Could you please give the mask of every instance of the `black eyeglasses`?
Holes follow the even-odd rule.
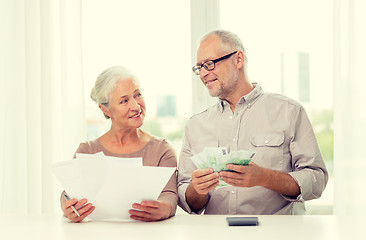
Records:
[[[222,57],[218,58],[214,60],[209,60],[201,64],[198,64],[192,67],[192,71],[197,75],[200,75],[200,72],[203,66],[207,71],[210,71],[214,69],[215,67],[215,63],[216,63],[220,61],[224,60],[228,58],[234,54],[238,52],[236,51],[233,52]]]

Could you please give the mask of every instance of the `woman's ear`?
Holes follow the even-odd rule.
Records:
[[[98,104],[98,106],[104,114],[110,118],[110,114],[108,110],[104,105],[100,104]]]

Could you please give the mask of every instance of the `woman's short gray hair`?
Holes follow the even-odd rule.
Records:
[[[107,108],[109,107],[110,97],[111,92],[115,89],[117,83],[121,81],[132,79],[136,81],[135,77],[125,68],[121,66],[113,66],[100,73],[96,80],[95,84],[91,91],[90,96],[93,101],[99,105],[100,104]],[[107,119],[110,117],[104,114]]]

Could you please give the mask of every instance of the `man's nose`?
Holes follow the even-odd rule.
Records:
[[[210,71],[206,70],[203,66],[200,70],[200,77],[203,81],[203,78],[207,76],[209,72]]]

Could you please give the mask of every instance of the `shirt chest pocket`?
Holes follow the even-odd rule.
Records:
[[[270,133],[272,134],[259,134],[252,137],[252,141],[251,142],[253,146],[258,147],[280,147],[284,142],[284,135],[275,133]]]
[[[283,165],[284,143],[285,139],[283,134],[277,133],[267,133],[263,134],[252,135],[251,143],[255,148],[256,154],[253,160],[255,162],[259,165],[263,167],[270,168],[276,170],[282,170]]]

